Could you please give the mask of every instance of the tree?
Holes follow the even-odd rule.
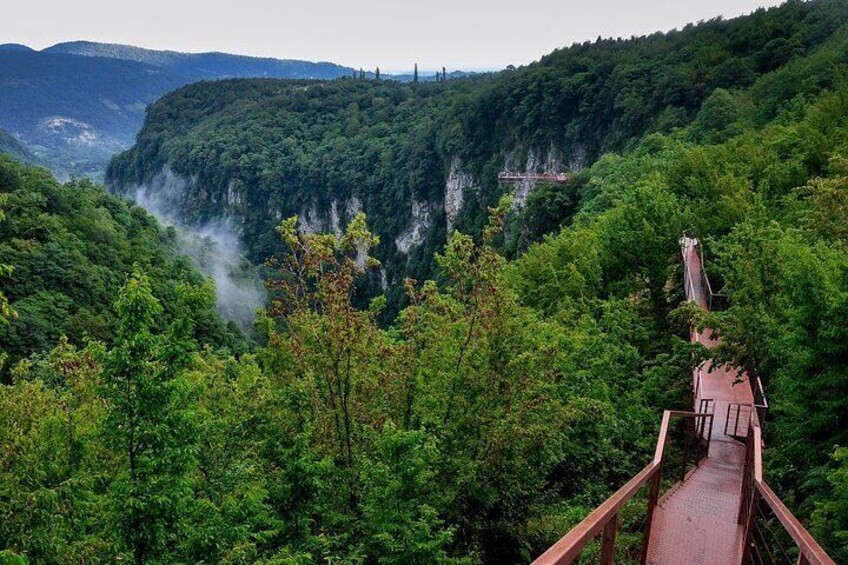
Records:
[[[357,309],[352,302],[357,277],[367,269],[380,265],[367,254],[379,240],[367,230],[365,215],[360,213],[352,220],[344,234],[338,238],[333,234],[310,234],[297,231],[297,216],[282,222],[277,230],[290,251],[282,262],[272,261],[271,265],[280,268],[279,276],[269,282],[269,288],[277,294],[268,311],[282,322],[283,333],[272,332],[271,343],[285,349],[292,358],[301,378],[308,388],[316,423],[316,439],[323,448],[329,448],[336,462],[344,469],[349,507],[353,510],[357,505],[358,495],[354,471],[357,458],[356,439],[361,422],[357,416],[366,417],[364,392],[371,386],[373,360],[380,342],[375,320],[378,309],[363,311]]]
[[[190,338],[192,322],[189,313],[189,304],[210,299],[206,292],[185,286],[181,288],[180,313],[165,334],[154,333],[163,308],[152,294],[148,277],[135,272],[120,291],[116,305],[118,324],[114,346],[105,356],[103,396],[109,406],[104,431],[108,443],[122,455],[122,464],[115,472],[111,487],[120,540],[131,553],[136,565],[163,558],[178,537],[178,528],[186,500],[191,496],[186,473],[195,460],[195,441],[190,398],[182,374],[194,344]]]
[[[696,140],[707,143],[714,143],[724,141],[740,133],[748,125],[752,111],[751,105],[742,93],[728,91],[722,88],[717,88],[704,102],[692,125],[690,135]]]
[[[826,475],[831,491],[815,504],[816,509],[812,514],[814,532],[828,548],[833,548],[831,555],[837,562],[844,562],[848,557],[848,450],[844,447],[835,448],[832,459],[836,467]]]
[[[6,324],[11,319],[17,316],[16,312],[10,307],[8,300],[1,290],[0,293],[0,324]],[[9,265],[0,263],[0,276],[11,274],[14,269]],[[7,196],[4,194],[0,194],[0,205],[7,203]],[[0,221],[4,221],[5,217],[4,211],[0,207]],[[0,361],[2,361],[2,356],[0,356]]]

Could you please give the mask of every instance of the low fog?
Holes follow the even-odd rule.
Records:
[[[136,187],[127,194],[162,223],[173,227],[179,234],[179,251],[191,259],[199,269],[213,280],[215,285],[217,309],[223,317],[234,322],[244,331],[250,331],[256,310],[264,306],[266,297],[264,287],[254,268],[244,259],[236,231],[228,220],[219,220],[199,226],[190,226],[176,215],[178,197],[186,189],[186,182],[166,169],[149,184]]]

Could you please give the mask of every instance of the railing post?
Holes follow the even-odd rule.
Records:
[[[741,564],[746,565],[750,560],[750,555],[753,538],[755,523],[757,516],[757,506],[759,499],[759,494],[755,487],[750,493],[748,500],[742,502],[747,504],[747,514],[743,528],[744,535],[743,552]]]
[[[755,454],[755,437],[753,426],[749,426],[747,437],[746,448],[743,472],[738,523],[743,526],[743,551],[741,565],[745,565],[749,563],[755,523],[757,516],[757,507],[759,496],[755,480],[754,458]]]
[[[714,421],[714,415],[709,415],[709,429],[707,439],[707,457],[709,457],[709,453],[710,451],[712,434]]]
[[[728,403],[727,410],[727,412],[725,424],[725,432],[724,430],[725,435],[729,435],[728,432],[729,426],[730,412],[732,405],[731,403]]]
[[[608,521],[604,528],[602,536],[602,541],[600,557],[600,565],[613,565],[615,552],[615,540],[618,528],[618,518],[617,513]]]
[[[734,427],[734,437],[738,437],[738,426],[741,410],[742,405],[737,405],[736,412],[736,417]]]
[[[810,562],[802,550],[799,554],[798,560],[797,561],[797,565],[810,565]]]
[[[683,462],[681,472],[681,476],[680,481],[683,482],[685,481],[687,470],[687,463],[689,455],[690,445],[690,441],[691,429],[694,423],[692,419],[687,418],[686,421],[684,433],[685,435],[684,443]]]
[[[658,503],[662,480],[662,470],[663,472],[662,462],[660,462],[654,475],[651,480],[648,499],[648,505],[644,529],[643,541],[640,558],[640,564],[645,565],[647,560],[648,548],[655,509]]]

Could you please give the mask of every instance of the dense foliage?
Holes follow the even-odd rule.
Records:
[[[454,165],[473,179],[454,225],[467,232],[479,234],[488,210],[508,187],[497,182],[497,171],[549,167],[579,170],[605,152],[628,149],[648,132],[668,132],[696,120],[691,134],[704,142],[719,141],[747,126],[767,124],[784,103],[799,95],[813,94],[838,82],[848,58],[848,6],[837,0],[811,2],[794,2],[729,21],[718,19],[678,31],[627,40],[601,39],[559,50],[526,67],[486,76],[416,85],[377,80],[342,80],[330,82],[234,81],[194,84],[169,94],[152,106],[134,147],[111,162],[107,180],[114,190],[130,193],[140,183],[161,191],[155,179],[165,167],[190,182],[178,190],[174,203],[192,222],[226,215],[236,218],[249,254],[257,262],[281,250],[273,232],[278,221],[293,214],[318,216],[329,229],[334,210],[344,225],[346,203],[356,196],[381,242],[375,253],[385,267],[392,306],[399,302],[404,275],[430,276],[433,255],[447,240],[446,180]],[[573,215],[577,200],[552,191],[552,198],[528,203],[533,217],[521,231],[520,246]],[[420,222],[421,244],[402,251],[395,242],[416,221]],[[414,202],[426,211],[427,221],[413,215]],[[705,138],[701,131],[715,132],[716,140]],[[745,98],[735,96],[738,89],[747,89]]]
[[[358,282],[379,268],[382,246],[367,225],[388,226],[397,219],[356,214],[337,235],[304,232],[295,217],[278,220],[267,234],[243,218],[274,254],[267,264],[272,301],[256,323],[261,344],[241,355],[204,345],[210,290],[166,253],[168,237],[147,216],[83,182],[61,187],[36,169],[4,164],[11,183],[0,233],[16,234],[2,250],[0,287],[17,311],[0,310],[9,329],[26,314],[10,281],[28,263],[16,261],[15,247],[64,226],[60,242],[101,241],[100,254],[143,243],[156,260],[129,265],[98,314],[111,319],[109,334],[84,340],[71,326],[43,341],[28,358],[10,364],[11,385],[0,385],[0,559],[15,562],[77,562],[370,563],[514,563],[530,561],[644,465],[652,450],[662,408],[689,407],[691,369],[705,353],[687,341],[689,323],[710,324],[724,339],[718,355],[763,379],[772,410],[766,421],[768,480],[840,563],[848,561],[848,370],[848,247],[848,85],[844,81],[845,35],[831,24],[844,2],[793,3],[731,23],[713,22],[686,33],[703,34],[705,51],[740,32],[773,45],[746,51],[752,65],[780,49],[779,28],[799,40],[819,34],[817,49],[799,51],[744,88],[708,87],[681,127],[638,127],[626,136],[604,138],[622,151],[605,154],[567,185],[540,186],[521,210],[508,198],[499,199],[465,227],[480,227],[473,236],[455,230],[434,255],[434,280],[403,280],[406,305],[388,326],[377,322],[388,305],[384,294],[365,302]],[[410,86],[349,80],[331,83],[234,82],[183,89],[152,109],[138,147],[115,162],[113,173],[142,179],[178,155],[222,176],[249,170],[254,189],[283,171],[309,171],[315,156],[338,165],[332,191],[377,181],[358,167],[373,148],[364,131],[379,129],[390,160],[379,188],[437,190],[445,171],[430,172],[426,156],[446,160],[435,121],[413,135],[422,115],[451,117],[462,105],[452,83]],[[728,295],[729,308],[704,317],[683,305],[678,238],[685,228],[694,231],[706,246],[710,276]],[[103,239],[76,210],[99,207],[131,236]],[[400,98],[359,116],[359,129],[341,119],[375,93]],[[266,104],[282,118],[249,135],[238,126]],[[542,65],[467,84],[487,90],[544,70]],[[466,93],[464,124],[494,119]],[[292,161],[272,148],[290,138],[309,150]],[[364,193],[365,210],[391,210]],[[188,212],[203,217],[221,195]],[[541,240],[522,249],[521,232]]]
[[[118,320],[109,306],[134,266],[148,274],[151,284],[163,303],[165,320],[174,317],[177,311],[177,288],[183,281],[198,285],[203,280],[186,258],[177,255],[176,234],[170,229],[163,229],[143,210],[105,192],[88,181],[76,181],[61,185],[44,169],[19,165],[0,155],[0,193],[4,198],[2,206],[8,216],[0,224],[0,261],[12,267],[2,278],[2,289],[17,314],[16,318],[0,326],[0,348],[10,364],[33,353],[48,350],[65,334],[73,344],[81,345],[88,339],[112,342]],[[224,324],[210,306],[198,312],[197,339],[203,343],[236,345],[240,340],[238,330]],[[8,364],[2,374],[8,377]]]
[[[146,277],[135,274],[123,288],[115,305],[118,328],[112,345],[66,343],[14,366],[14,385],[0,389],[4,499],[1,506],[0,546],[38,562],[100,562],[120,554],[138,563],[183,561],[296,563],[320,561],[402,563],[527,562],[638,467],[652,446],[657,414],[645,402],[669,405],[682,402],[691,356],[685,341],[660,336],[651,304],[613,297],[607,300],[578,296],[555,315],[522,304],[515,287],[524,276],[521,264],[510,267],[491,245],[504,218],[500,209],[479,247],[467,236],[455,234],[438,260],[446,284],[408,282],[411,303],[392,330],[379,329],[375,319],[384,301],[359,310],[350,302],[356,277],[376,264],[366,253],[375,241],[358,215],[342,237],[298,233],[294,219],[281,223],[280,236],[292,253],[276,264],[275,297],[262,324],[268,345],[240,358],[194,347],[190,336],[195,309],[183,307],[170,324],[160,323],[162,309]],[[203,300],[203,292],[184,286],[178,290],[179,305]]]
[[[5,154],[19,161],[30,162],[34,162],[36,159],[34,155],[19,141],[5,130],[0,129],[0,154]]]

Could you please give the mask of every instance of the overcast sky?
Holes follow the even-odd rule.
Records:
[[[0,43],[13,42],[42,48],[58,42],[80,39],[131,44],[144,47],[194,52],[217,51],[283,58],[331,61],[351,66],[389,70],[409,69],[416,62],[424,69],[493,69],[529,63],[554,49],[598,37],[625,37],[681,27],[687,23],[718,16],[733,17],[782,2],[767,0],[420,0],[413,2],[403,0],[169,0],[32,0],[4,2],[0,22]]]

